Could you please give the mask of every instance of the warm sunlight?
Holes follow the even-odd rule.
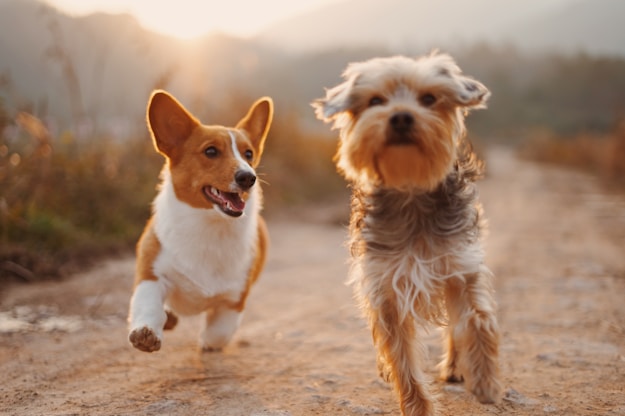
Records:
[[[172,2],[150,2],[134,12],[142,24],[150,29],[180,38],[191,39],[215,31],[233,30],[242,35],[248,35],[245,26],[240,19],[235,19],[231,17],[233,10],[228,6],[228,2],[221,2],[216,7],[208,2],[188,1],[179,1]],[[229,27],[223,23],[230,20],[236,22]]]
[[[148,29],[181,38],[188,39],[214,32],[222,32],[237,36],[246,37],[254,35],[269,25],[282,19],[302,13],[339,0],[318,0],[302,2],[287,0],[267,0],[263,1],[247,0],[231,0],[222,2],[189,0],[62,0],[46,0],[51,4],[71,14],[82,15],[100,11],[112,13],[131,13]]]

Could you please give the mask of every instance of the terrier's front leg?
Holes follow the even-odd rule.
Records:
[[[400,319],[395,300],[388,302],[380,302],[382,306],[380,309],[369,307],[369,316],[374,343],[376,347],[378,356],[378,366],[382,377],[392,382],[399,396],[401,411],[403,416],[432,416],[434,412],[433,400],[427,389],[425,378],[420,368],[422,358],[424,354],[423,347],[417,340],[415,324],[411,318]]]
[[[159,350],[161,346],[161,341],[163,337],[163,329],[167,320],[167,315],[163,306],[165,295],[165,291],[158,281],[152,280],[142,280],[136,287],[130,303],[129,323],[130,327],[129,340],[134,347],[142,351],[151,352]]]
[[[455,338],[456,334],[456,328],[463,314],[469,308],[463,295],[465,287],[464,281],[458,281],[451,279],[446,282],[445,292],[445,296],[448,318],[448,324],[445,330],[445,354],[439,366],[440,374],[440,378],[445,381],[453,383],[464,381],[463,375],[460,373],[459,364],[459,357]]]
[[[502,393],[502,387],[499,377],[498,359],[499,331],[495,312],[496,306],[490,281],[491,273],[485,266],[480,272],[474,275],[467,276],[467,285],[463,295],[465,299],[459,301],[467,306],[454,331],[457,347],[460,352],[460,363],[467,387],[477,398],[481,403],[496,403],[500,401]]]

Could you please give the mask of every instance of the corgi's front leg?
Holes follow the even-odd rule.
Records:
[[[142,351],[151,352],[159,350],[161,346],[161,341],[163,337],[163,329],[167,320],[167,315],[164,308],[165,289],[161,283],[157,280],[142,280],[136,286],[131,300],[129,318],[130,327],[129,340],[134,347]]]
[[[242,319],[242,311],[228,307],[220,307],[207,311],[203,327],[200,336],[200,346],[205,351],[219,351],[230,341],[240,324]]]

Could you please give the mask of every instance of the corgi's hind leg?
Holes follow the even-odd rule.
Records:
[[[166,321],[164,325],[164,330],[171,330],[175,328],[178,322],[178,318],[176,314],[170,309],[166,307],[165,309],[166,317]]]

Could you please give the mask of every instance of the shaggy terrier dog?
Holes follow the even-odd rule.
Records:
[[[343,74],[344,82],[327,91],[326,97],[312,102],[317,116],[340,130],[340,142],[336,159],[339,170],[351,184],[353,189],[349,244],[352,258],[350,281],[369,320],[381,376],[393,384],[398,394],[402,413],[409,416],[434,415],[433,399],[428,391],[423,371],[424,347],[417,334],[432,322],[445,327],[446,351],[440,366],[441,378],[450,382],[464,381],[468,389],[483,403],[498,402],[502,389],[498,376],[498,355],[499,333],[491,283],[492,275],[483,262],[484,255],[480,240],[485,224],[474,181],[481,175],[482,165],[464,139],[465,133],[464,117],[469,109],[484,108],[489,92],[483,84],[464,75],[451,56],[434,53],[417,59],[402,57],[379,58],[350,64]]]

